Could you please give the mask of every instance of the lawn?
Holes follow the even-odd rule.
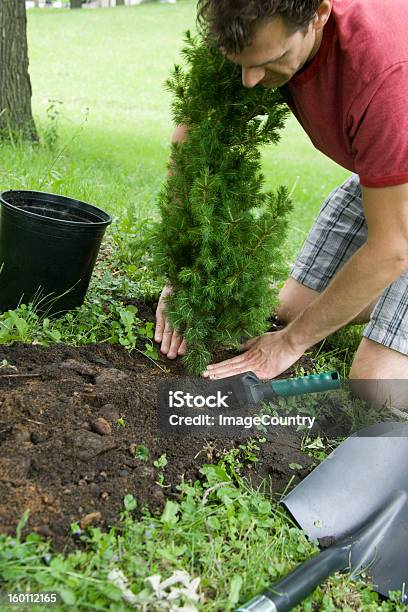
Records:
[[[53,130],[53,122],[46,118],[50,100],[57,100],[56,109],[59,113],[59,132],[67,149],[53,168],[61,177],[61,190],[104,206],[111,212],[121,211],[124,206],[132,206],[140,216],[151,215],[156,195],[165,172],[172,129],[170,110],[170,94],[162,87],[174,63],[181,61],[180,53],[183,31],[194,28],[195,2],[183,0],[174,5],[155,3],[115,10],[63,11],[59,10],[29,11],[30,70],[33,88],[33,106],[36,119],[43,130]],[[289,252],[294,255],[301,244],[325,196],[347,176],[347,172],[316,151],[295,120],[291,118],[278,146],[264,151],[264,164],[267,188],[284,184],[293,190],[295,206],[288,244]],[[8,187],[14,178],[3,174],[11,171],[16,181],[35,182],[46,174],[51,159],[43,154],[21,160],[12,155],[8,164],[2,166],[2,183]]]
[[[154,360],[157,354],[151,340],[151,323],[145,321],[134,305],[121,301],[121,296],[156,298],[162,281],[149,266],[148,220],[156,217],[156,197],[165,175],[171,135],[170,95],[162,86],[175,62],[179,62],[183,31],[194,28],[195,4],[189,0],[179,0],[176,5],[151,3],[138,6],[101,10],[32,10],[28,12],[30,71],[33,89],[33,110],[43,144],[31,146],[18,142],[0,144],[0,185],[2,189],[38,189],[68,195],[97,204],[112,214],[115,220],[85,306],[55,322],[42,318],[29,306],[0,316],[0,343],[9,344],[17,340],[51,346],[60,341],[77,346],[103,341],[143,353],[143,359]],[[171,609],[167,600],[159,604],[150,579],[154,574],[166,578],[180,570],[194,592],[193,579],[200,578],[199,599],[195,604],[199,610],[232,610],[317,550],[277,504],[277,495],[271,500],[262,487],[253,490],[240,475],[246,464],[257,463],[260,450],[250,441],[219,456],[217,464],[202,467],[199,482],[173,482],[173,496],[165,499],[164,509],[155,513],[137,503],[137,492],[124,489],[120,525],[109,531],[83,527],[74,521],[70,527],[75,549],[65,554],[53,551],[40,534],[22,535],[27,515],[22,518],[16,537],[0,536],[0,610],[7,602],[1,593],[50,591],[59,593],[58,609],[92,610]],[[325,196],[348,174],[315,150],[293,118],[288,120],[280,144],[262,153],[267,188],[287,185],[295,202],[287,245],[288,261],[293,260]],[[397,603],[383,601],[361,582],[354,583],[337,574],[304,603],[302,610],[403,610]],[[348,344],[358,342],[358,332],[342,341],[339,349],[318,359],[316,367],[343,366]],[[315,465],[331,450],[333,442],[322,438],[317,446],[304,437],[302,449]],[[166,455],[159,455],[150,463],[154,481],[166,491]],[[138,446],[132,459],[146,462],[148,449]],[[129,426],[121,416],[115,423],[117,435]]]

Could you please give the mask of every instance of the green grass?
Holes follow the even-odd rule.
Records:
[[[317,549],[288,518],[282,508],[266,499],[262,491],[249,488],[237,474],[240,459],[235,455],[226,457],[217,465],[207,465],[202,468],[203,481],[193,484],[181,483],[176,500],[167,502],[162,515],[154,516],[142,508],[142,519],[136,520],[132,517],[138,502],[130,495],[125,496],[120,528],[103,534],[98,528],[90,528],[85,534],[76,523],[71,526],[72,533],[86,545],[67,556],[52,553],[37,535],[32,535],[22,542],[19,529],[15,539],[0,536],[0,575],[3,579],[3,589],[16,592],[50,592],[59,594],[60,604],[53,609],[99,610],[124,611],[133,607],[125,602],[120,589],[112,583],[112,570],[120,571],[125,584],[122,588],[131,588],[137,609],[150,611],[162,609],[147,579],[155,574],[162,580],[177,571],[186,572],[189,583],[199,578],[199,587],[193,590],[200,599],[194,602],[180,596],[174,603],[178,605],[193,603],[200,609],[209,611],[234,610],[239,602],[246,601],[295,567],[298,563],[316,553]],[[328,612],[337,609],[348,611],[403,610],[396,599],[381,603],[378,596],[362,583],[351,583],[337,574],[316,590],[302,605],[301,609],[309,612],[317,607]],[[253,446],[250,451],[253,458]]]
[[[114,251],[120,249],[115,266],[125,273],[125,285],[139,263],[142,253],[134,254],[134,245],[142,233],[133,231],[132,226],[156,215],[156,198],[165,174],[172,128],[169,93],[163,86],[175,62],[181,61],[182,33],[195,25],[195,3],[189,0],[181,0],[175,5],[154,3],[108,10],[32,10],[28,12],[30,69],[33,89],[33,108],[43,145],[8,144],[0,143],[0,188],[36,189],[60,193],[95,203],[114,215],[114,225],[108,231]],[[292,262],[325,196],[348,174],[315,150],[295,120],[290,118],[279,145],[264,150],[263,157],[266,188],[274,188],[283,183],[293,190],[294,210],[290,220],[287,244],[287,261]],[[82,342],[91,336],[82,328],[76,341],[70,330],[65,335],[63,322],[57,331],[62,340]],[[349,366],[350,355],[345,356],[342,342],[335,359],[345,372]],[[41,341],[43,335],[37,320],[31,335]],[[141,288],[133,284],[129,291],[139,293],[146,290],[146,282]],[[103,339],[107,333],[103,328],[100,334],[93,334],[93,339]],[[81,318],[86,322],[93,308],[88,308]],[[91,326],[94,331],[97,322],[93,316]]]
[[[194,29],[195,3],[189,0],[181,0],[175,5],[155,3],[109,10],[68,11],[64,10],[29,11],[30,70],[33,88],[33,106],[37,123],[45,125],[49,100],[60,100],[60,129],[65,145],[75,134],[75,140],[55,166],[63,181],[57,187],[73,196],[84,197],[106,207],[110,211],[120,210],[124,204],[134,206],[140,215],[152,214],[156,195],[165,172],[172,129],[170,109],[170,94],[162,87],[174,63],[181,61],[182,34],[187,28]],[[288,251],[292,259],[302,242],[325,196],[348,175],[345,171],[316,150],[295,120],[291,118],[278,146],[264,151],[264,166],[267,188],[285,184],[291,189],[297,183],[293,195],[296,206],[291,220]],[[17,178],[24,183],[43,176],[52,158],[42,153],[22,160],[11,158]],[[1,183],[7,185],[11,183],[1,178]]]
[[[189,0],[179,0],[175,6],[157,3],[108,10],[33,10],[28,12],[30,65],[35,119],[44,144],[0,143],[0,189],[33,188],[61,193],[98,204],[115,216],[104,255],[84,307],[56,321],[40,316],[30,306],[0,316],[0,343],[20,340],[46,343],[64,341],[76,344],[99,341],[117,342],[131,350],[140,345],[152,357],[151,328],[138,319],[138,312],[122,303],[121,296],[157,295],[161,282],[151,269],[146,218],[156,217],[155,200],[166,171],[172,126],[169,108],[170,95],[162,86],[179,54],[184,30],[194,27],[195,4]],[[239,457],[234,456],[217,467],[206,468],[202,483],[181,486],[177,500],[168,503],[162,516],[150,516],[146,511],[140,520],[133,519],[134,499],[126,498],[121,529],[105,534],[94,528],[88,532],[86,546],[67,556],[53,554],[48,545],[32,534],[28,539],[0,537],[0,591],[58,591],[63,601],[59,609],[128,610],[119,591],[106,579],[110,570],[120,568],[145,609],[152,609],[152,593],[144,579],[157,572],[164,578],[181,569],[202,580],[200,589],[206,600],[198,606],[204,610],[229,610],[236,606],[316,551],[275,502],[269,501],[261,491],[254,491],[233,474],[239,466]],[[289,120],[279,145],[264,151],[263,160],[267,188],[284,184],[293,189],[295,209],[291,219],[287,250],[289,261],[294,258],[325,196],[348,174],[315,150],[293,118]],[[399,605],[379,602],[378,597],[361,583],[353,584],[338,575],[313,594],[301,609],[309,611],[316,605],[323,610],[396,610]],[[345,374],[350,361],[349,336],[331,343],[329,352],[321,348],[316,368],[343,367]],[[317,460],[325,456],[323,443]]]

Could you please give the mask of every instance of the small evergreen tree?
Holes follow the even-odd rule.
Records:
[[[159,196],[161,218],[155,237],[157,266],[173,288],[173,294],[166,298],[166,313],[171,323],[185,338],[188,350],[184,360],[189,372],[200,374],[208,364],[217,345],[236,346],[242,339],[259,335],[267,330],[267,319],[276,303],[276,288],[271,288],[271,283],[281,279],[286,268],[281,247],[285,234],[290,203],[285,188],[280,188],[276,194],[263,192],[264,177],[261,172],[260,145],[277,142],[288,109],[278,91],[263,88],[245,89],[242,84],[241,69],[230,62],[216,49],[207,45],[201,37],[193,37],[187,31],[183,53],[188,65],[187,71],[176,65],[167,86],[173,94],[172,110],[175,123],[189,128],[187,141],[173,144],[169,175]]]

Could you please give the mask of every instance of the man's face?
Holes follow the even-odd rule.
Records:
[[[321,31],[315,29],[313,22],[309,24],[308,29],[304,31],[289,32],[281,16],[277,16],[273,20],[259,26],[251,44],[238,54],[227,54],[226,57],[234,63],[242,67],[242,82],[245,87],[251,88],[258,84],[267,88],[280,87],[289,81],[317,52],[321,39]]]

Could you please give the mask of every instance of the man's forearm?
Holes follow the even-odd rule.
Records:
[[[388,258],[366,244],[358,250],[336,275],[323,293],[309,306],[286,328],[289,342],[292,346],[301,348],[305,350],[345,325],[352,320],[389,285],[406,270],[406,263],[394,257]]]

